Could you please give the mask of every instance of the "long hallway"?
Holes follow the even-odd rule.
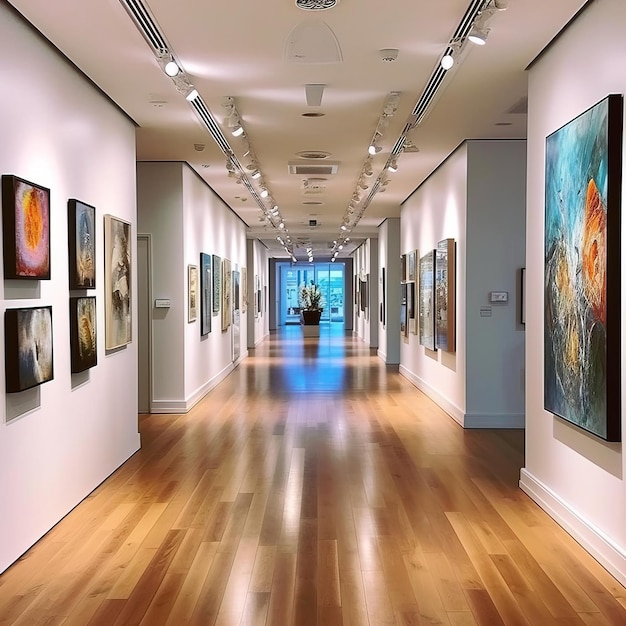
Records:
[[[324,327],[321,338],[302,339],[300,327],[289,327],[262,343],[238,368],[187,415],[148,415],[139,419],[143,448],[0,577],[0,624],[203,625],[335,626],[440,624],[455,625],[626,624],[626,591],[517,487],[523,457],[522,431],[465,431],[395,371],[391,371],[358,339]]]

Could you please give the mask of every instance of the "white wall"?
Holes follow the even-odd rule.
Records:
[[[526,180],[526,141],[468,141],[468,207],[466,244],[465,329],[466,357],[466,412],[464,423],[465,427],[523,427],[525,406],[524,395],[525,343],[525,331],[520,319],[520,276],[525,260]],[[491,291],[507,292],[509,300],[506,304],[491,304],[489,295]],[[481,309],[491,308],[491,317],[481,317]]]
[[[531,69],[529,79],[527,264],[527,311],[526,350],[528,362],[526,393],[526,467],[522,472],[521,487],[562,524],[625,585],[626,579],[626,489],[624,482],[625,468],[622,444],[608,444],[554,417],[543,409],[544,229],[544,169],[545,137],[609,94],[626,92],[626,74],[623,69],[626,58],[626,39],[623,34],[626,21],[626,4],[621,0],[595,0]],[[626,397],[624,359],[622,355],[621,394]],[[622,295],[626,272],[622,261]],[[622,434],[626,431],[622,407]],[[622,212],[626,206],[626,197],[622,196]],[[624,237],[622,228],[622,260],[624,255]],[[626,336],[622,322],[622,337]]]
[[[140,232],[152,235],[152,298],[170,298],[171,306],[167,309],[153,309],[152,356],[152,412],[175,413],[186,412],[227,375],[234,369],[232,350],[232,327],[222,332],[221,313],[212,315],[211,333],[203,337],[200,332],[200,309],[197,321],[189,323],[187,309],[188,286],[187,273],[189,264],[200,266],[200,252],[231,260],[231,270],[239,270],[246,265],[245,225],[209,187],[184,163],[164,163],[145,162],[137,164],[138,198],[138,217]],[[247,314],[242,314],[240,320],[240,359],[247,355]]]
[[[524,328],[520,322],[518,294],[520,271],[525,262],[525,172],[526,150],[525,141],[471,140],[459,147],[403,205],[401,215],[402,253],[417,249],[420,257],[436,247],[439,240],[453,238],[456,243],[456,352],[431,351],[419,344],[419,335],[411,334],[401,345],[401,372],[432,398],[465,428],[518,428],[524,426]],[[498,305],[490,303],[491,291],[508,292],[509,303]],[[486,308],[492,315],[485,317]]]
[[[276,301],[276,291],[274,283],[270,289],[268,257],[268,249],[257,240],[248,240],[247,244],[248,254],[248,327],[248,347],[253,348],[269,335],[270,321],[270,300],[272,296]],[[263,293],[263,287],[267,286],[267,312],[261,311],[259,315],[255,317],[255,276],[259,276],[259,283]],[[274,312],[277,304],[274,302]]]
[[[380,225],[378,238],[379,246],[379,280],[378,278],[379,300],[385,306],[385,325],[380,320],[380,314],[378,319],[379,331],[379,345],[378,354],[387,364],[396,365],[400,363],[400,285],[401,281],[400,272],[400,218],[388,218]],[[383,303],[382,284],[383,267],[385,271],[385,298]]]
[[[0,103],[0,173],[16,175],[51,189],[51,281],[2,281],[2,310],[9,308],[53,305],[54,379],[34,389],[6,395],[4,375],[0,381],[3,400],[0,439],[0,572],[5,569],[140,447],[137,425],[137,356],[136,341],[108,355],[104,348],[104,293],[103,216],[108,212],[131,223],[131,233],[136,236],[135,173],[135,141],[133,124],[4,5],[0,4],[0,83],[4,86]],[[77,198],[96,207],[97,289],[70,293],[68,285],[67,226],[67,199]],[[82,294],[97,296],[98,365],[84,373],[70,374],[68,297]],[[133,293],[137,283],[133,270],[131,278]],[[4,335],[2,331],[0,353],[4,354]],[[136,301],[132,313],[136,320]]]
[[[401,253],[416,249],[420,257],[437,247],[438,240],[454,238],[456,242],[456,284],[456,353],[430,351],[420,344],[418,335],[410,334],[408,343],[401,342],[401,373],[432,398],[457,421],[463,425],[466,408],[465,383],[465,283],[466,221],[467,199],[467,144],[463,144],[403,204],[401,212]]]

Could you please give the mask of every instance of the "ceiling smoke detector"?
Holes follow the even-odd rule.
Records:
[[[380,59],[385,62],[391,62],[395,61],[398,57],[399,51],[398,49],[381,49],[379,51]]]

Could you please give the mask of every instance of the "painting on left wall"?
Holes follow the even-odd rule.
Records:
[[[10,393],[23,391],[49,381],[53,379],[53,346],[52,323],[52,306],[10,309],[5,310],[5,357],[6,391]]]
[[[37,280],[50,279],[50,190],[12,175],[2,175],[3,252],[4,258],[4,279],[32,279]]]

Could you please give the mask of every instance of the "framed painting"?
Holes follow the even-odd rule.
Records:
[[[68,242],[69,264],[69,289],[92,289],[96,287],[95,261],[96,257],[96,211],[94,207],[75,199],[69,199],[68,204]]]
[[[382,299],[381,303],[382,307],[381,314],[381,319],[384,329],[386,326],[386,269],[384,266],[382,269]]]
[[[408,337],[408,328],[407,305],[407,285],[404,281],[401,285],[400,298],[400,332],[403,337]]]
[[[97,333],[96,310],[96,297],[70,297],[70,339],[71,373],[78,373],[97,365]]]
[[[111,215],[104,215],[105,280],[105,349],[110,350],[115,349],[130,343],[132,339],[131,258],[132,243],[131,236],[131,224]]]
[[[226,331],[231,326],[232,310],[232,278],[231,263],[229,259],[222,259],[222,303],[221,307],[222,313],[222,331]]]
[[[406,282],[406,302],[407,334],[411,333],[416,334],[415,301],[415,281]]]
[[[239,271],[233,269],[232,274],[232,307],[233,311],[240,311],[240,304],[241,300],[240,295],[240,280],[241,276]]]
[[[526,321],[526,268],[521,268],[520,273],[520,323],[525,325]]]
[[[420,344],[431,350],[435,350],[435,326],[434,269],[434,251],[430,251],[425,255],[420,258],[419,269],[419,298],[418,302],[419,320],[419,340]]]
[[[188,323],[194,322],[197,320],[198,298],[198,266],[189,263],[188,268]]]
[[[39,280],[50,279],[51,266],[50,259],[50,190],[12,175],[2,175],[3,253],[5,279],[28,279]]]
[[[200,328],[201,336],[206,336],[211,332],[212,326],[212,306],[211,299],[213,290],[212,273],[212,258],[210,254],[200,253],[200,290],[201,294],[200,307],[201,323]]]
[[[5,310],[5,357],[6,391],[10,393],[18,392],[35,387],[53,379],[53,345],[52,322],[52,306],[10,309]]]
[[[416,279],[416,257],[418,251],[414,250],[406,254],[407,259],[406,264],[406,282],[414,282]]]
[[[360,297],[360,310],[365,313],[367,306],[367,280],[360,280],[360,287],[359,291]]]
[[[444,351],[455,352],[455,243],[454,239],[446,239],[439,242],[436,250],[435,267],[435,291],[436,347]]]
[[[248,289],[247,284],[247,272],[246,268],[242,268],[241,271],[241,313],[247,313],[248,298],[247,289]]]
[[[621,339],[620,326],[620,258],[623,105],[622,95],[610,95],[547,137],[545,166],[544,295],[544,406],[547,411],[607,441],[621,441],[620,352]]]
[[[405,282],[406,281],[407,271],[407,255],[403,253],[400,258],[401,263],[400,268],[400,272],[401,282]]]
[[[212,258],[213,286],[212,301],[212,309],[214,316],[220,312],[222,280],[222,259],[217,255],[213,255]]]

